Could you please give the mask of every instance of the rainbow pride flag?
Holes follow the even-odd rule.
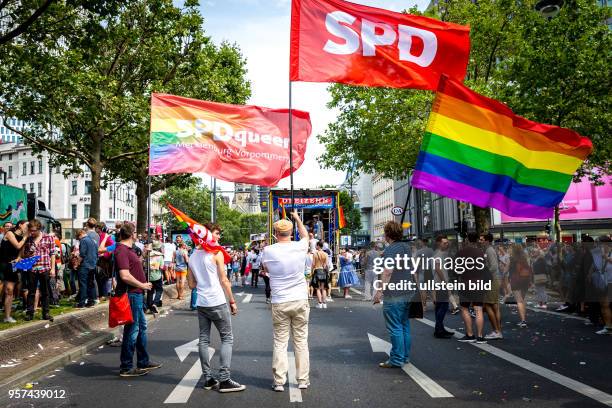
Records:
[[[537,123],[516,115],[504,104],[476,93],[459,83],[444,77],[441,81],[435,98],[412,180],[413,187],[427,190],[448,197],[469,202],[477,206],[495,208],[508,215],[543,219],[552,217],[554,207],[561,202],[572,180],[572,176],[592,150],[592,144],[590,140],[569,129]]]

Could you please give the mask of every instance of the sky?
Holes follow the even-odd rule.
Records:
[[[288,108],[289,72],[289,45],[291,0],[201,0],[201,10],[205,20],[204,29],[214,42],[228,41],[237,45],[246,59],[247,65],[247,78],[251,83],[252,95],[247,104],[258,105],[273,108]],[[317,187],[323,184],[341,184],[345,177],[344,173],[329,169],[322,169],[316,160],[326,149],[319,143],[316,136],[323,133],[329,123],[333,122],[337,113],[326,107],[330,99],[327,91],[328,83],[317,83],[294,82],[292,86],[292,108],[310,112],[313,131],[308,143],[305,161],[294,174],[294,186],[302,188]],[[423,11],[430,0],[352,0],[357,3],[395,11],[401,11],[416,6]],[[218,181],[217,186],[224,190],[233,190],[233,183]],[[281,181],[279,187],[289,188],[289,177]],[[209,183],[210,177],[204,176],[205,183]]]

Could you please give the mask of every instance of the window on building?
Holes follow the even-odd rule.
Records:
[[[60,173],[60,166],[57,166],[55,169],[55,173],[58,174]]]
[[[84,218],[89,218],[90,216],[90,204],[85,204],[84,207]]]
[[[77,206],[76,204],[72,204],[71,209],[71,215],[72,219],[76,219],[77,217]]]
[[[107,198],[111,199],[113,198],[113,196],[112,185],[111,186],[110,185],[108,189],[109,197]]]
[[[42,182],[38,182],[37,187],[37,197],[42,197]]]
[[[67,239],[71,239],[72,237],[71,231],[69,230],[65,230],[64,234],[64,238]]]
[[[35,164],[37,164],[33,161],[31,162],[30,163],[30,175],[36,174],[35,173]]]
[[[109,214],[108,212],[109,216],[108,214],[109,219],[113,219],[113,211],[112,207],[109,207]]]
[[[13,166],[8,166],[8,177],[10,180],[13,176]]]
[[[22,189],[25,190],[26,190],[26,184],[22,184]]]
[[[85,184],[84,194],[88,195],[91,194],[91,181],[87,180],[86,179]]]
[[[41,159],[39,159],[38,164],[38,174],[42,174],[43,170],[43,160]]]
[[[71,184],[71,195],[77,195],[77,180],[73,180]]]
[[[12,156],[13,156],[11,152],[9,155],[9,156],[8,160],[12,160]]]
[[[24,162],[22,164],[22,176],[28,175],[27,174],[27,164],[28,163]]]
[[[30,193],[34,193],[35,191],[34,192],[35,186],[34,188],[34,183],[30,183],[29,186],[29,191]]]

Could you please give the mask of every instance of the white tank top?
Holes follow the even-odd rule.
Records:
[[[197,282],[197,298],[196,305],[202,307],[212,307],[222,305],[226,303],[225,295],[218,276],[217,267],[214,258],[214,254],[201,250],[195,250],[189,259],[189,267],[193,274]]]

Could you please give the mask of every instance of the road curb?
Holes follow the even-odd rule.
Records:
[[[98,348],[99,346],[104,344],[115,337],[119,332],[123,330],[123,327],[117,327],[101,333],[84,344],[74,347],[69,350],[24,370],[4,380],[0,387],[0,395],[5,395],[11,389],[20,388],[27,382],[35,381],[49,373],[56,368],[63,367],[75,360]],[[180,304],[182,302],[174,302],[170,305],[161,307],[158,315],[145,314],[147,321],[154,320],[159,316],[169,311],[172,307]]]

